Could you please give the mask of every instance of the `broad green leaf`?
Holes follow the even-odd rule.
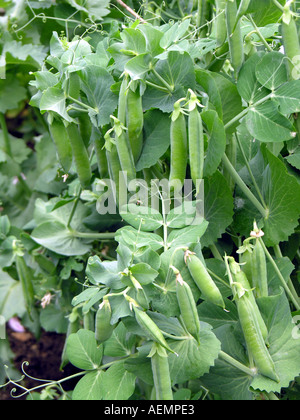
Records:
[[[258,81],[255,73],[256,67],[264,53],[260,52],[256,53],[247,60],[241,69],[239,73],[237,84],[237,88],[241,96],[250,104],[252,104],[267,96],[271,92],[264,87]]]
[[[154,28],[151,24],[144,24],[138,26],[139,30],[143,33],[146,40],[146,46],[147,52],[151,53],[152,58],[163,52],[163,48],[160,45],[161,38],[163,37],[164,33],[160,30],[158,28]]]
[[[107,0],[101,0],[101,2],[100,2],[96,0],[68,0],[68,3],[76,9],[83,12],[87,13],[92,19],[100,20],[110,12],[109,9],[109,1]]]
[[[73,120],[68,114],[66,110],[66,97],[64,92],[62,89],[55,87],[50,87],[44,91],[41,97],[39,105],[41,111],[53,111],[59,115],[68,122],[72,122]]]
[[[195,72],[196,78],[196,82],[202,87],[209,97],[209,101],[213,106],[217,112],[220,119],[223,119],[223,112],[221,96],[219,91],[217,82],[214,78],[212,73],[206,70],[202,69],[196,69]]]
[[[172,44],[176,43],[185,35],[188,30],[190,23],[190,19],[186,19],[185,21],[181,22],[177,22],[171,25],[169,29],[165,31],[163,36],[160,42],[160,46],[165,49],[166,49],[172,45]]]
[[[242,105],[242,101],[238,91],[236,85],[229,80],[220,73],[213,72],[209,72],[210,76],[212,76],[217,87],[221,101],[222,107],[222,118],[224,125],[225,125],[235,117],[243,110]],[[227,135],[228,134],[232,133],[238,124],[238,122],[231,125],[226,131]]]
[[[104,393],[102,384],[103,380],[104,372],[103,370],[96,370],[91,372],[86,373],[78,382],[75,387],[72,393],[72,400],[84,400],[88,401],[97,400],[102,400]]]
[[[272,52],[264,55],[261,59],[256,66],[256,75],[257,79],[261,85],[273,91],[280,86],[288,81],[288,76],[285,57],[284,55],[278,52]]]
[[[6,113],[6,111],[18,108],[20,102],[26,99],[27,95],[26,89],[21,85],[17,78],[11,74],[8,74],[6,79],[0,80],[0,113]]]
[[[293,166],[297,169],[300,170],[300,146],[298,146],[296,150],[291,154],[285,157],[289,164]]]
[[[175,207],[168,212],[166,223],[169,228],[174,228],[178,229],[183,228],[190,225],[194,220],[196,216],[197,208],[197,201],[185,201],[180,205]]]
[[[97,255],[89,257],[86,269],[86,273],[88,277],[93,284],[104,284],[109,287],[117,289],[123,286],[123,285],[120,279],[120,275],[118,271],[118,266],[116,261],[103,261],[103,263]]]
[[[157,61],[155,68],[156,71],[159,75],[159,77],[152,73],[148,76],[147,80],[151,83],[160,87],[159,89],[151,86],[146,89],[143,98],[143,104],[146,110],[153,107],[158,108],[164,112],[172,112],[174,103],[179,99],[186,96],[186,93],[189,88],[194,89],[195,87],[195,75],[193,61],[187,52],[182,53],[177,51],[169,51],[167,59]],[[169,91],[162,79],[169,85],[173,92]]]
[[[200,320],[206,322],[211,325],[214,329],[227,325],[236,326],[238,320],[238,316],[235,304],[231,300],[227,299],[229,300],[225,300],[227,313],[221,308],[209,302],[205,301],[200,304],[197,308]]]
[[[136,376],[132,373],[127,371],[124,366],[124,362],[121,361],[114,364],[108,368],[102,378],[102,386],[104,390],[103,400],[128,400],[134,392],[135,386]]]
[[[64,224],[57,221],[49,221],[41,224],[34,229],[31,236],[34,241],[48,249],[59,254],[68,256],[77,255],[82,255],[87,253],[90,249],[91,245],[86,243],[81,239],[75,237],[74,235]]]
[[[278,88],[275,92],[275,99],[279,104],[279,111],[283,114],[288,115],[294,113],[300,112],[300,80],[295,80],[289,82]]]
[[[218,358],[215,362],[214,366],[212,366],[208,374],[205,374],[201,379],[202,385],[214,393],[220,396],[224,400],[253,400],[254,396],[249,389],[252,377],[243,372],[220,358]],[[214,332],[222,344],[222,350],[241,363],[247,366],[248,362],[244,347],[240,339],[241,332],[236,332],[235,327],[229,324],[225,324],[213,330]]]
[[[56,332],[57,333],[62,334],[66,333],[68,325],[67,313],[65,309],[60,302],[52,303],[44,308],[40,314],[40,323],[42,328],[46,331]]]
[[[138,206],[134,204],[129,204],[124,206],[120,210],[120,214],[123,219],[137,229],[144,231],[153,231],[159,228],[163,225],[163,220],[162,216],[159,211],[153,208],[149,207],[142,206]]]
[[[251,2],[248,9],[248,13],[252,13],[253,18],[255,22],[258,27],[263,27],[269,24],[278,22],[282,15],[282,11],[274,4],[273,0],[263,0],[265,1],[257,0],[251,0]],[[285,5],[285,0],[279,0],[280,5]]]
[[[146,40],[143,34],[140,30],[139,28],[125,28],[120,34],[122,41],[123,39],[124,45],[124,50],[125,48],[127,54],[129,52],[135,55],[143,54],[146,50]]]
[[[121,321],[114,330],[112,335],[104,344],[104,355],[111,357],[125,357],[130,355],[132,347],[135,341],[134,335],[128,335],[128,331]]]
[[[290,139],[294,137],[293,128],[289,120],[279,113],[276,106],[274,102],[269,101],[265,103],[256,107],[250,107],[246,117],[246,121],[247,127],[249,131],[254,138],[262,142],[279,142]]]
[[[111,87],[114,82],[114,80],[110,74],[103,68],[91,65],[84,68],[79,74],[82,81],[82,85],[81,88],[87,97],[89,106],[95,109],[95,113],[90,113],[91,120],[96,127],[110,123],[110,115],[112,115],[117,106],[117,98],[111,90]]]
[[[147,232],[138,231],[130,226],[126,226],[126,227],[119,229],[116,234],[115,239],[119,242],[123,242],[127,246],[133,250],[147,246],[156,251],[162,247],[163,247],[163,243],[162,238],[158,235],[153,233]]]
[[[127,61],[126,66],[125,64],[125,69],[133,80],[137,80],[142,79],[147,74],[151,67],[152,61],[152,59],[149,53],[142,53],[144,54],[140,54],[133,58]]]
[[[222,120],[218,117],[217,112],[212,110],[208,110],[201,113],[202,120],[206,124],[208,131],[208,145],[205,158],[204,165],[204,177],[208,177],[214,174],[218,167],[225,152],[226,146],[226,135],[224,127]]]
[[[214,364],[218,356],[221,346],[221,344],[212,331],[210,325],[201,322],[200,337],[200,346],[193,337],[184,340],[169,342],[170,347],[179,355],[169,354],[169,362],[170,374],[172,382],[178,384],[185,382],[185,381],[198,378],[207,373]]]
[[[298,220],[300,212],[300,187],[295,178],[291,175],[289,175],[284,164],[270,152],[266,148],[266,153],[269,164],[265,178],[267,182],[264,189],[264,195],[266,199],[269,210],[269,215],[264,220],[264,224],[265,240],[267,245],[274,245],[287,240],[298,224]]]
[[[5,272],[0,269],[0,313],[5,319],[7,321],[14,316],[18,316],[22,317],[26,311],[22,288],[21,283],[13,279],[9,274]]]
[[[217,170],[212,177],[205,179],[205,188],[204,202],[205,210],[204,217],[208,224],[207,230],[201,240],[201,244],[204,246],[208,246],[214,243],[225,231],[227,227],[231,224],[233,215],[233,198],[227,182],[222,174]]]
[[[290,382],[299,375],[300,369],[300,348],[299,344],[293,335],[294,324],[293,324],[288,301],[283,290],[281,290],[281,294],[259,299],[258,303],[263,316],[266,322],[269,333],[268,337],[270,354],[274,362],[276,371],[281,383],[278,383],[260,375],[254,378],[250,386],[254,389],[264,390],[267,392],[280,392],[281,388],[288,387]]]
[[[150,168],[151,166],[155,165],[158,160],[167,150],[170,144],[170,119],[168,115],[159,110],[155,109],[147,112],[144,116],[144,143],[141,155],[136,165],[136,170],[139,171],[146,168]]]
[[[154,269],[148,264],[142,262],[134,265],[130,267],[130,271],[135,279],[142,285],[145,285],[153,282],[158,275],[158,272]]]
[[[191,243],[195,243],[199,241],[200,238],[204,235],[208,228],[209,224],[207,220],[203,220],[197,224],[193,225],[180,229],[172,230],[167,239],[168,247],[175,248],[181,246],[186,246]]]
[[[47,52],[46,48],[42,45],[34,44],[24,44],[23,42],[14,40],[6,40],[3,47],[2,54],[6,54],[6,65],[16,65],[20,63],[26,62],[26,64],[34,67],[39,68],[46,56]]]
[[[69,361],[75,366],[80,369],[87,370],[91,370],[95,369],[99,367],[101,363],[103,352],[102,346],[98,347],[96,341],[94,332],[90,331],[91,330],[80,329],[77,333],[69,335],[67,342],[67,353]]]

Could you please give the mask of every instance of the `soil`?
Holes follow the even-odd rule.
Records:
[[[11,350],[14,354],[14,366],[20,373],[20,377],[22,376],[21,367],[22,363],[26,361],[30,364],[24,367],[25,371],[31,376],[35,378],[57,380],[69,376],[79,371],[71,365],[69,363],[62,372],[60,369],[61,355],[65,340],[65,335],[42,331],[41,336],[37,340],[31,332],[14,332],[7,328],[7,337],[10,343]],[[4,388],[0,388],[0,400],[25,400],[26,396],[18,398],[12,397],[10,393],[13,386],[10,385]],[[20,383],[28,389],[42,384],[38,381],[27,377]],[[70,390],[74,388],[76,382],[70,380],[64,383],[64,390]],[[22,393],[22,390],[18,390],[16,395]]]

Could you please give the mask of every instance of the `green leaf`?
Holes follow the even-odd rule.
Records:
[[[293,166],[297,169],[300,170],[300,146],[298,146],[294,153],[290,154],[290,155],[285,157],[289,164]]]
[[[246,119],[247,127],[249,131],[254,138],[263,142],[279,142],[290,139],[294,137],[293,128],[289,120],[282,115],[278,112],[276,104],[272,101],[269,101],[265,103],[256,107],[251,107],[247,114]]]
[[[288,115],[292,113],[296,113],[300,111],[300,80],[296,80],[289,82],[278,88],[275,92],[275,99],[279,104],[279,109],[282,114],[286,114]]]
[[[280,392],[281,388],[288,387],[290,382],[299,375],[300,369],[300,347],[293,335],[294,324],[293,324],[288,301],[282,289],[280,294],[259,299],[258,303],[263,316],[266,322],[269,333],[268,337],[270,354],[274,362],[276,371],[281,383],[278,383],[260,375],[254,378],[251,384],[252,389],[264,390],[267,392]]]
[[[21,85],[17,78],[11,74],[8,74],[6,79],[0,80],[0,112],[4,114],[6,111],[18,108],[20,102],[26,99],[27,95],[26,89]]]
[[[173,342],[169,341],[170,347],[179,355],[169,354],[169,362],[170,374],[172,382],[178,384],[185,382],[185,381],[198,378],[202,376],[210,370],[218,356],[219,352],[221,348],[221,344],[212,331],[210,325],[201,322],[200,337],[200,346],[194,338]]]
[[[255,71],[256,71],[256,67],[264,53],[260,52],[257,52],[246,61],[241,69],[239,73],[237,84],[237,88],[241,96],[250,104],[254,103],[260,100],[265,97],[270,93],[269,90],[262,86],[257,79]]]
[[[14,316],[18,316],[22,317],[26,311],[22,288],[21,283],[11,278],[8,273],[5,272],[0,269],[0,313],[7,321]]]
[[[123,219],[137,229],[141,229],[143,231],[153,231],[159,228],[163,225],[163,220],[162,216],[159,211],[153,208],[142,206],[138,206],[134,204],[129,204],[124,206],[120,210],[120,214]]]
[[[201,240],[201,244],[204,246],[208,246],[214,243],[225,231],[227,227],[231,224],[233,215],[233,198],[229,187],[223,175],[217,170],[212,177],[205,179],[204,208],[204,217],[208,224],[207,230]]]
[[[125,64],[125,69],[130,76],[132,80],[136,80],[143,79],[143,78],[148,72],[151,68],[152,60],[152,58],[149,53],[142,53],[144,54],[140,54],[133,58],[127,61],[126,66]]]
[[[69,361],[75,366],[80,369],[87,370],[92,370],[96,369],[100,366],[102,358],[103,352],[102,346],[98,347],[97,344],[94,333],[90,330],[80,329],[77,333],[69,335],[67,342],[67,353]]]
[[[196,69],[195,72],[196,77],[196,81],[204,90],[208,95],[210,103],[212,104],[218,114],[219,118],[223,120],[223,112],[221,96],[219,91],[217,82],[214,78],[212,73],[206,70],[202,69]]]
[[[123,284],[120,279],[120,275],[118,269],[118,265],[116,261],[104,261],[102,262],[98,256],[89,257],[86,269],[86,274],[90,280],[94,284],[104,284],[109,287],[117,289],[123,286]]]
[[[269,166],[265,175],[266,177],[266,185],[264,189],[264,195],[266,199],[269,211],[269,215],[264,220],[265,241],[267,246],[271,246],[287,240],[297,226],[300,212],[300,186],[296,179],[291,175],[289,175],[284,164],[269,151],[266,148],[266,154]]]
[[[103,399],[104,392],[102,382],[103,382],[104,372],[103,370],[96,370],[91,372],[86,373],[77,383],[73,391],[72,396],[72,400],[87,400],[85,401],[99,400]]]
[[[134,265],[130,267],[130,271],[135,279],[142,285],[145,285],[151,283],[155,280],[159,273],[148,264],[142,262]]]
[[[265,54],[257,64],[256,67],[256,75],[257,79],[261,85],[273,91],[280,86],[288,81],[288,76],[285,57],[284,55],[278,52],[272,52]]]
[[[124,362],[121,361],[114,364],[108,368],[103,376],[102,381],[102,386],[104,390],[103,400],[128,400],[134,392],[135,388],[135,384],[136,376],[132,373],[127,371],[124,366]]]
[[[175,44],[185,35],[189,28],[190,23],[190,19],[186,19],[186,20],[181,22],[177,22],[171,25],[169,29],[165,31],[163,36],[160,42],[160,46],[165,49],[166,49],[172,45]]]
[[[160,78],[151,73],[146,80],[158,86],[162,89],[148,86],[143,97],[143,102],[144,108],[148,110],[153,107],[158,108],[164,112],[172,112],[174,104],[177,100],[185,96],[188,89],[195,89],[195,75],[193,61],[187,52],[181,53],[177,51],[169,51],[167,59],[157,61],[155,68],[156,72],[159,74]],[[161,77],[173,89],[172,92],[168,91],[165,84],[162,82]]]
[[[146,168],[149,168],[157,163],[158,159],[166,152],[170,144],[170,125],[171,121],[168,115],[159,110],[155,109],[149,111],[145,113],[144,118],[144,143],[141,155],[136,165],[136,170],[139,171]]]
[[[135,341],[135,337],[132,335],[128,335],[128,331],[121,321],[114,330],[112,335],[104,344],[104,355],[112,357],[125,357],[130,355],[132,347]]]
[[[122,41],[123,39],[124,45],[124,50],[125,48],[127,55],[129,51],[135,55],[143,54],[146,50],[146,40],[143,33],[141,32],[139,28],[125,28],[120,34]]]
[[[203,219],[202,222],[196,225],[188,226],[184,228],[180,229],[172,230],[167,239],[168,247],[171,248],[175,248],[181,246],[187,246],[191,243],[195,243],[199,241],[200,238],[204,235],[208,228],[209,223]]]
[[[282,11],[274,4],[273,0],[264,0],[263,2],[260,0],[252,0],[249,6],[248,13],[252,13],[252,16],[255,22],[258,27],[263,27],[269,24],[273,23],[277,23],[282,15]],[[285,0],[279,0],[280,5],[285,5]]]
[[[149,246],[152,250],[156,251],[162,247],[163,247],[163,243],[162,238],[158,235],[153,233],[138,231],[134,228],[130,226],[126,226],[126,227],[119,229],[116,233],[115,239],[119,242],[121,242],[133,250],[136,250],[136,248],[141,248],[147,246]]]
[[[69,122],[73,122],[73,120],[68,114],[66,110],[66,99],[64,91],[62,89],[55,87],[50,87],[44,91],[41,97],[39,105],[41,111],[52,111],[58,114],[64,119]]]
[[[31,235],[34,241],[48,249],[59,254],[68,256],[79,255],[83,255],[87,253],[90,249],[91,245],[86,243],[81,239],[75,237],[73,234],[64,224],[57,221],[50,221],[41,224],[34,229]]]
[[[85,12],[93,19],[100,20],[110,12],[109,9],[109,3],[111,3],[107,0],[101,0],[101,2],[100,2],[96,0],[68,0],[68,3],[76,9],[80,11]]]
[[[111,91],[111,87],[114,82],[113,77],[103,68],[91,65],[92,66],[87,66],[82,70],[79,73],[82,83],[81,88],[87,97],[89,106],[95,109],[95,114],[90,114],[91,120],[96,127],[110,123],[110,117],[114,112],[117,106],[117,96]]]

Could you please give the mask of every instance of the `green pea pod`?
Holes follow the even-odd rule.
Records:
[[[165,348],[160,345],[155,343],[148,357],[151,357],[151,365],[153,376],[156,400],[173,400],[173,396],[171,384],[168,356]]]
[[[170,352],[175,353],[168,345],[161,331],[155,323],[150,317],[147,313],[137,307],[137,306],[133,305],[133,309],[135,314],[136,321],[149,337],[155,342],[159,344]]]
[[[128,86],[128,78],[127,74],[125,74],[122,80],[119,93],[118,108],[118,112],[117,117],[120,122],[124,125],[126,124],[126,110]]]
[[[98,343],[101,343],[105,341],[110,338],[112,334],[114,329],[114,325],[111,324],[111,319],[112,315],[110,303],[109,303],[108,299],[103,299],[103,302],[100,304],[98,309],[96,313],[95,324],[95,337]]]
[[[119,203],[120,175],[120,173],[122,170],[116,146],[113,143],[110,148],[111,149],[106,149],[106,155],[108,166],[108,170],[110,178],[113,183],[113,188],[114,188],[113,192],[115,196],[114,199],[115,199],[115,203]]]
[[[288,67],[291,79],[295,79],[296,80],[300,78],[299,70],[296,69],[296,64],[299,63],[300,57],[300,46],[298,30],[296,22],[291,12],[288,8],[284,13],[282,22],[281,29],[282,36],[285,53],[288,58]]]
[[[197,184],[197,180],[203,179],[204,157],[204,140],[202,120],[201,116],[197,108],[197,97],[193,94],[192,104],[192,108],[189,112],[188,123],[188,138],[189,158],[189,162],[191,173],[191,177],[195,187]]]
[[[177,299],[179,306],[182,320],[187,330],[197,341],[200,345],[200,323],[196,305],[192,292],[189,285],[184,281],[180,273],[177,273],[176,278],[176,291]]]
[[[77,333],[80,327],[80,320],[76,313],[73,312],[69,318],[68,326],[67,331],[65,342],[62,353],[61,357],[61,361],[60,370],[64,370],[62,369],[68,364],[69,360],[68,356],[67,355],[67,340],[70,335],[73,334]]]
[[[216,33],[217,47],[219,47],[225,43],[227,36],[226,21],[225,12],[226,4],[226,0],[216,0],[216,18],[215,22],[216,28]]]
[[[251,271],[252,269],[252,283],[255,288],[255,292],[257,297],[268,297],[268,288],[267,269],[265,253],[260,241],[262,240],[258,237],[254,246],[251,261],[252,259]]]
[[[186,176],[187,160],[188,156],[187,145],[187,131],[186,122],[184,114],[180,110],[180,105],[175,103],[175,109],[172,115],[171,125],[170,130],[171,152],[170,161],[170,172],[169,179],[171,186],[176,186],[179,182],[182,186],[184,182]]]
[[[241,269],[240,265],[235,262],[234,258],[230,257],[228,259],[231,272],[235,283],[239,284],[244,289],[246,297],[250,300],[254,311],[254,315],[256,318],[261,332],[263,337],[264,341],[267,342],[268,330],[264,321],[261,314],[257,304],[252,290],[246,275]]]
[[[241,0],[237,13],[235,24],[233,29],[233,33],[234,32],[238,23],[242,16],[243,16],[246,14],[250,4],[251,0]]]
[[[91,139],[94,145],[94,148],[97,160],[97,164],[99,173],[101,179],[106,179],[108,175],[108,164],[107,159],[106,152],[104,147],[105,143],[104,137],[99,129],[93,126],[92,130]]]
[[[67,173],[70,169],[72,164],[73,156],[71,144],[69,139],[67,130],[64,124],[61,120],[56,120],[54,119],[50,125],[49,123],[49,129],[51,137],[55,145],[59,161],[63,169]]]
[[[34,290],[32,281],[32,277],[33,277],[30,269],[26,264],[26,263],[23,257],[18,255],[17,257],[16,255],[16,267],[19,280],[21,283],[24,298],[27,311],[31,314],[33,308],[34,302]]]
[[[279,383],[279,379],[276,372],[274,363],[265,344],[261,331],[258,324],[252,304],[247,296],[244,295],[237,300],[237,306],[239,319],[249,354],[252,356],[259,373]]]
[[[127,174],[128,183],[132,180],[136,179],[136,173],[132,151],[130,146],[129,141],[125,132],[125,128],[117,118],[113,117],[112,118],[114,121],[115,141],[119,158],[120,164],[123,172]]]
[[[240,69],[242,65],[244,60],[243,39],[241,31],[241,26],[239,21],[235,26],[236,21],[237,11],[237,5],[236,0],[228,0],[226,6],[226,19],[227,31],[231,64],[236,74],[237,74]]]
[[[68,124],[67,130],[70,142],[72,147],[73,155],[77,172],[82,188],[87,188],[90,184],[92,175],[90,163],[88,153],[78,128],[75,123]]]
[[[129,87],[127,94],[126,115],[127,127],[128,131],[127,133],[133,156],[135,163],[139,159],[143,146],[143,128],[144,122],[142,102],[142,98],[140,94],[138,89],[134,92]]]
[[[212,303],[225,309],[225,304],[222,296],[220,291],[211,277],[208,272],[206,268],[202,262],[195,254],[190,251],[185,251],[185,261],[192,277],[195,283],[198,287],[202,294],[204,299]]]
[[[90,143],[92,132],[92,124],[89,115],[85,113],[80,113],[82,114],[77,117],[79,123],[78,128],[79,126],[79,131],[84,143],[84,144],[87,149]]]

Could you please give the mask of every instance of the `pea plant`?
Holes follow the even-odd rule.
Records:
[[[77,369],[76,373],[61,380],[41,378],[41,385],[28,389],[23,386],[10,361],[8,340],[0,340],[0,384],[13,383],[29,399],[116,400],[269,400],[300,399],[299,275],[300,157],[300,59],[298,1],[268,0],[165,1],[158,5],[155,1],[101,2],[30,2],[0,2],[6,12],[0,41],[5,73],[0,81],[0,177],[1,181],[0,252],[0,313],[6,321],[15,316],[38,337],[42,329],[66,335],[60,366],[61,371],[69,364]],[[20,128],[10,134],[9,120],[22,115]],[[78,378],[73,391],[64,390],[65,382]]]

